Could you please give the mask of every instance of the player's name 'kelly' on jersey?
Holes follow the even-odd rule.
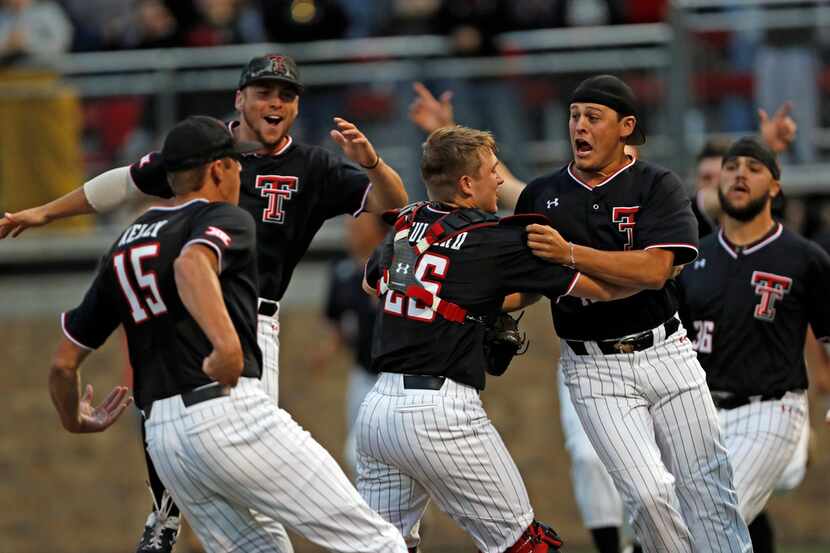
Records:
[[[607,251],[643,250],[653,248],[669,249],[675,253],[674,265],[684,264],[696,259],[698,241],[696,221],[691,209],[689,200],[678,177],[668,170],[650,163],[634,160],[597,186],[591,188],[577,179],[569,165],[551,174],[532,181],[523,191],[517,203],[516,213],[540,213],[546,216],[565,239],[576,244]],[[668,285],[660,290],[645,290],[628,298],[615,301],[594,303],[570,296],[550,305],[558,337],[576,340],[595,340],[619,338],[656,327],[673,316],[678,306],[672,286]]]
[[[246,154],[242,159],[240,206],[252,215],[257,227],[260,297],[278,301],[282,298],[297,264],[307,250],[314,236],[327,219],[343,214],[357,215],[363,211],[370,186],[368,176],[355,165],[320,147],[304,145],[290,140],[286,146],[273,155]],[[159,155],[155,151],[131,166],[131,175],[137,187],[146,194],[167,198],[172,196]]]
[[[573,270],[546,262],[534,256],[526,246],[523,225],[497,225],[473,229],[430,247],[419,259],[415,274],[427,290],[466,309],[474,316],[492,318],[499,312],[505,295],[517,291],[544,294],[554,301],[571,291],[579,274]],[[381,315],[375,329],[372,353],[374,371],[444,376],[479,389],[485,386],[484,325],[473,321],[462,323],[452,322],[398,292],[389,291],[381,299]],[[381,259],[391,259],[392,237],[390,233],[384,243],[370,258],[366,270],[367,281],[375,287],[381,274]],[[409,237],[411,243],[421,238],[429,225],[447,212],[429,205],[419,211]]]
[[[98,349],[119,324],[125,325],[130,361],[134,371],[134,395],[137,405],[142,408],[155,400],[176,395],[211,382],[210,378],[202,372],[202,361],[212,352],[212,345],[181,301],[175,281],[174,262],[184,248],[192,244],[204,245],[217,254],[220,270],[219,278],[225,304],[240,339],[244,354],[243,376],[260,378],[261,374],[261,354],[256,342],[257,296],[254,222],[246,212],[229,204],[194,200],[179,206],[151,208],[126,229],[102,260],[95,278],[80,305],[62,315],[63,330],[67,337],[78,345],[87,349]]]
[[[830,256],[817,245],[775,223],[771,231],[756,243],[741,247],[730,244],[721,231],[702,240],[698,259],[685,268],[677,280],[681,299],[681,316],[707,375],[709,387],[714,391],[726,391],[745,396],[769,394],[806,388],[808,383],[803,351],[808,322],[819,339],[830,337]]]

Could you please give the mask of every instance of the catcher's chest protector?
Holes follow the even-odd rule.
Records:
[[[384,270],[377,288],[380,295],[391,289],[420,302],[449,321],[462,323],[468,320],[480,321],[468,314],[467,310],[426,290],[416,276],[415,271],[419,258],[434,244],[448,240],[460,234],[477,228],[498,225],[499,217],[477,209],[467,208],[455,210],[443,216],[429,226],[423,237],[414,244],[410,243],[410,235],[418,212],[430,203],[420,202],[404,207],[400,211],[387,213],[398,215],[393,225],[395,230],[392,258]]]

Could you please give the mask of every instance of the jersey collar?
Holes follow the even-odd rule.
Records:
[[[758,240],[746,246],[741,247],[733,245],[726,237],[723,229],[721,228],[718,233],[718,239],[723,248],[734,258],[737,259],[739,251],[744,255],[748,255],[757,251],[776,240],[783,233],[783,225],[776,223],[769,232]]]
[[[288,139],[285,145],[277,151],[273,153],[267,154],[259,154],[255,153],[243,154],[243,156],[262,157],[272,157],[279,156],[286,152],[290,148],[293,143],[293,139],[289,134],[287,137]],[[240,121],[234,120],[227,123],[228,128],[231,132],[240,125]]]
[[[592,188],[580,180],[572,171],[573,161],[570,162],[567,167],[567,171],[571,178],[584,188],[590,191],[592,191],[608,183],[618,175],[633,165],[637,160],[634,158],[630,158],[630,161],[620,169]]]
[[[195,198],[180,205],[168,206],[153,206],[147,209],[147,211],[151,210],[172,211],[178,210],[198,202],[203,203],[209,203],[208,199],[202,198]]]

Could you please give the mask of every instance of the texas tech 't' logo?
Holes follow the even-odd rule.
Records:
[[[634,228],[636,225],[636,215],[639,210],[639,206],[633,206],[631,207],[614,207],[612,210],[612,222],[617,223],[618,231],[626,234],[626,242],[624,245],[624,250],[632,250],[634,243]]]
[[[789,292],[792,284],[792,279],[787,277],[759,271],[753,271],[751,279],[751,283],[755,289],[755,294],[760,295],[761,299],[760,303],[755,307],[754,316],[761,320],[771,322],[775,319],[776,311],[774,307],[775,302],[783,299],[784,295]]]
[[[291,176],[267,175],[257,175],[255,185],[262,196],[268,199],[268,206],[263,210],[262,221],[269,223],[283,224],[285,219],[285,212],[283,208],[283,201],[291,199],[293,193],[297,191],[298,178]]]

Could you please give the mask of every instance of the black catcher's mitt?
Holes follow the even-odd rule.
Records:
[[[494,376],[500,376],[506,371],[513,357],[525,353],[529,344],[525,334],[519,331],[518,325],[524,313],[515,318],[506,313],[501,313],[486,330],[484,347],[487,364],[486,369],[488,373]]]

